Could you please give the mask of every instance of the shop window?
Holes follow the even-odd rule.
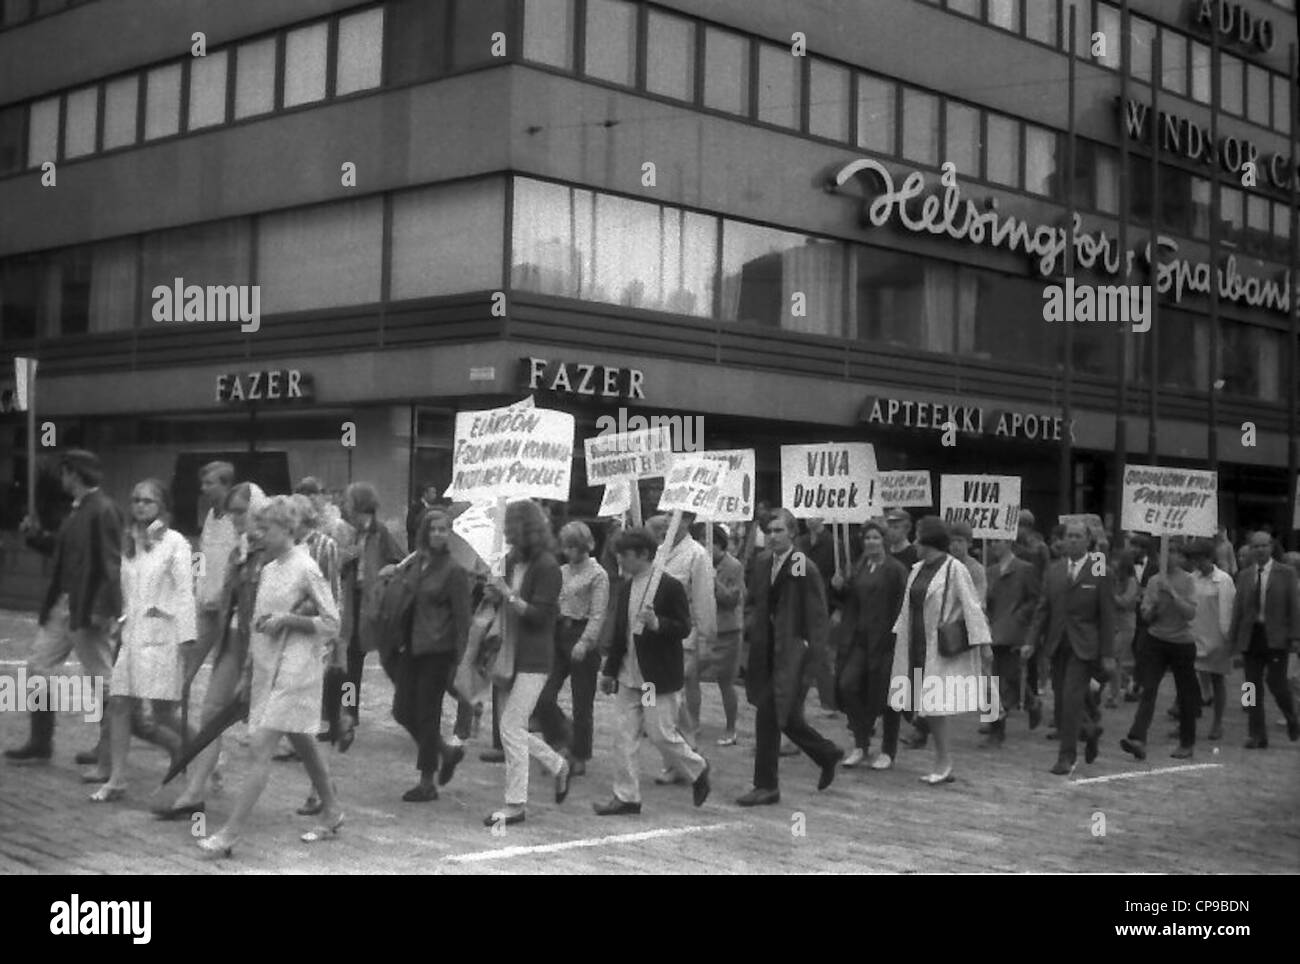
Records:
[[[180,64],[172,64],[149,71],[146,80],[145,140],[150,140],[170,136],[179,132],[180,94],[182,69]]]
[[[326,91],[326,77],[328,24],[322,22],[288,31],[285,42],[285,64],[283,106],[288,107],[324,99]]]
[[[1019,0],[988,0],[988,22],[994,26],[1013,32],[1019,33],[1020,28],[1020,7]]]
[[[1056,0],[1040,0],[1036,2],[1030,1],[1025,6],[1025,32],[1027,38],[1056,47],[1059,39],[1059,12]]]
[[[501,282],[502,235],[504,228],[504,192],[501,180],[492,180],[433,187],[398,193],[393,196],[392,231],[391,298],[404,299],[500,288]]]
[[[0,108],[0,175],[16,172],[22,169],[23,151],[23,129],[27,108],[20,106]]]
[[[88,155],[95,151],[97,132],[98,110],[98,87],[90,87],[71,92],[66,97],[64,125],[64,157],[68,159]]]
[[[693,21],[651,9],[648,13],[647,26],[647,88],[649,92],[689,102],[694,100],[695,82],[695,25]]]
[[[1058,156],[1059,138],[1055,131],[1033,125],[1025,125],[1025,189],[1029,192],[1051,197],[1059,195],[1059,173]]]
[[[848,141],[850,97],[850,73],[846,68],[814,58],[810,64],[809,111],[809,133],[838,141]]]
[[[261,287],[261,309],[263,314],[379,302],[382,247],[382,202],[376,197],[267,215],[258,220],[258,282]]]
[[[1135,16],[1131,16],[1130,38],[1131,76],[1142,83],[1151,84],[1153,79],[1153,52],[1156,41],[1156,24]]]
[[[228,56],[227,50],[211,51],[204,57],[191,58],[190,75],[188,129],[193,130],[226,123]]]
[[[1161,43],[1161,55],[1162,85],[1166,90],[1182,95],[1186,95],[1188,88],[1187,68],[1188,62],[1188,37],[1171,30],[1162,28],[1160,33]]]
[[[800,72],[802,59],[793,56],[789,47],[761,43],[759,47],[758,119],[764,122],[798,130],[800,118]]]
[[[447,35],[447,16],[448,6],[445,0],[394,0],[386,6],[385,27],[385,61],[388,84],[397,85],[412,83],[433,78],[444,73],[446,68],[445,42]]]
[[[844,248],[842,244],[759,226],[726,221],[723,228],[722,319],[818,335],[837,336],[843,335]],[[804,316],[793,315],[794,293],[803,293]]]
[[[237,119],[269,112],[275,107],[276,42],[274,38],[266,38],[238,46],[236,56],[236,74],[235,115]]]
[[[708,26],[705,32],[704,85],[704,103],[706,107],[744,116],[749,115],[749,40],[742,36]]]
[[[1122,45],[1121,40],[1121,14],[1117,8],[1102,3],[1097,6],[1097,31],[1105,36],[1105,51],[1103,55],[1094,57],[1090,56],[1094,63],[1112,69],[1119,70],[1121,66]]]
[[[1211,87],[1211,47],[1193,40],[1190,45],[1191,53],[1191,93],[1193,100],[1207,105],[1210,101]]]
[[[989,181],[1015,188],[1020,188],[1019,168],[1021,152],[1019,122],[1012,118],[989,112],[986,116],[987,134],[986,177]]]
[[[1286,361],[1280,332],[1257,326],[1224,321],[1221,328],[1219,373],[1225,384],[1224,389],[1226,393],[1269,401],[1277,401],[1281,399]]]
[[[154,301],[152,291],[157,286],[173,286],[176,278],[182,278],[186,285],[235,285],[249,283],[250,257],[250,229],[246,219],[230,219],[216,222],[148,234],[143,239],[142,272],[139,280],[145,317],[149,318]],[[263,280],[260,304],[265,312],[268,288]]]
[[[1272,124],[1275,130],[1284,134],[1289,134],[1291,130],[1292,104],[1290,85],[1286,76],[1281,74],[1274,74],[1272,78],[1272,87],[1273,119]]]
[[[857,136],[858,146],[883,154],[895,154],[896,104],[896,88],[893,83],[873,76],[860,74],[858,78],[857,119]]]
[[[457,0],[453,15],[452,54],[454,68],[461,69],[505,60],[516,56],[509,21],[510,0]],[[492,53],[493,36],[496,32],[507,36],[506,58],[495,58]]]
[[[1270,73],[1263,68],[1249,63],[1246,67],[1246,91],[1245,95],[1246,115],[1248,119],[1263,126],[1268,126],[1270,121]]]
[[[936,96],[907,87],[902,89],[902,110],[903,132],[902,155],[908,160],[921,164],[936,166],[940,165],[939,150],[939,102]]]
[[[1243,104],[1244,62],[1220,50],[1220,73],[1219,106],[1223,111],[1239,116],[1244,114]]]
[[[336,94],[341,96],[362,90],[378,87],[382,81],[382,60],[384,11],[381,6],[355,14],[341,17],[338,23]]]
[[[33,255],[8,258],[0,261],[0,342],[24,341],[36,338],[39,293],[42,289],[40,263],[40,257]]]
[[[945,106],[945,122],[946,136],[943,160],[955,164],[960,176],[977,179],[981,177],[980,163],[981,149],[980,126],[980,110],[952,101],[948,101]]]
[[[29,109],[27,165],[30,168],[39,168],[45,161],[57,161],[59,112],[60,99],[56,96],[32,103]]]
[[[524,34],[523,47],[525,59],[567,70],[574,70],[574,37],[575,31],[574,0],[524,0]]]
[[[103,149],[108,150],[133,145],[137,140],[138,119],[139,78],[136,74],[109,81],[105,86],[105,99]]]
[[[634,4],[620,0],[587,0],[584,71],[588,76],[626,86],[634,86],[636,79],[637,21],[637,9]]]

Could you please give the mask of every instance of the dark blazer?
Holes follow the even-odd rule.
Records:
[[[999,563],[993,563],[986,569],[989,582],[987,605],[987,615],[994,646],[1021,646],[1026,642],[1028,630],[1041,595],[1041,580],[1035,564],[1022,558],[1013,556],[1009,567],[1004,574]]]
[[[1046,572],[1041,593],[1025,641],[1040,649],[1045,638],[1048,657],[1052,657],[1063,640],[1067,639],[1078,657],[1086,662],[1114,656],[1115,630],[1114,595],[1109,569],[1101,575],[1093,575],[1095,562],[1086,557],[1079,578],[1073,582],[1069,579],[1068,558],[1053,561]]]
[[[782,566],[775,582],[771,582],[772,550],[766,549],[756,555],[750,574],[748,598],[753,602],[747,609],[746,637],[749,641],[749,657],[745,679],[747,700],[756,707],[769,698],[775,699],[779,727],[784,728],[801,703],[804,666],[814,649],[825,644],[829,622],[822,577],[814,562],[798,550],[791,553]],[[802,575],[795,575],[796,563],[801,565]]]
[[[684,684],[682,641],[693,631],[688,598],[681,582],[664,572],[655,594],[653,609],[659,621],[659,629],[653,632],[647,628],[634,637],[637,662],[643,679],[654,686],[656,693],[668,694],[680,690]],[[602,674],[617,679],[627,652],[629,606],[632,583],[631,579],[623,579],[617,587],[612,632]]]
[[[822,530],[821,536],[815,543],[810,533],[800,536],[796,541],[796,548],[806,553],[816,566],[828,583],[835,573],[835,550],[833,530],[828,526]],[[831,605],[833,601],[830,593],[827,593],[828,605]]]
[[[1300,586],[1296,571],[1288,565],[1274,560],[1265,589],[1265,632],[1268,648],[1272,650],[1286,650],[1290,641],[1300,641]],[[1252,565],[1239,572],[1236,578],[1236,591],[1229,639],[1235,653],[1241,653],[1249,648],[1258,610],[1256,591],[1256,567]]]
[[[871,664],[882,660],[885,664],[892,663],[894,643],[893,627],[902,606],[909,571],[897,558],[886,553],[886,557],[874,572],[868,573],[865,557],[860,561],[851,583],[835,595],[842,600],[841,614],[844,625],[850,628],[852,644],[867,650]]]
[[[68,595],[70,618],[69,629],[76,630],[88,626],[96,616],[109,623],[121,615],[122,605],[120,578],[123,521],[117,506],[98,489],[85,494],[54,535],[44,533],[29,538],[28,543],[36,550],[53,557],[52,575],[38,617],[39,624],[43,626],[62,592]]]
[[[549,674],[552,664],[558,609],[558,601],[562,586],[562,572],[555,556],[549,552],[542,552],[530,562],[518,593],[527,605],[521,613],[512,606],[503,603],[506,619],[510,621],[515,647],[515,672],[538,673]],[[512,554],[507,560],[505,572],[505,584],[511,585],[516,562]]]

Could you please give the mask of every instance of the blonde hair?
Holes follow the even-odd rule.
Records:
[[[588,526],[580,520],[574,520],[564,525],[559,531],[559,543],[562,548],[569,545],[574,545],[585,549],[588,554],[594,550],[595,540]]]
[[[253,517],[255,524],[264,525],[276,525],[291,533],[295,531],[300,518],[298,507],[295,503],[292,496],[277,495],[268,499],[266,503],[253,511]]]

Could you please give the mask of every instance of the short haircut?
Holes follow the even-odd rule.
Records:
[[[616,552],[620,554],[629,552],[648,556],[652,556],[658,551],[658,541],[643,527],[633,527],[625,530],[619,534],[616,540]]]
[[[318,496],[324,493],[324,487],[320,480],[312,476],[306,476],[299,481],[292,491],[296,494],[308,496]]]
[[[714,545],[720,547],[725,551],[729,544],[730,538],[728,531],[721,523],[714,523],[712,526]]]
[[[88,488],[98,487],[103,477],[102,466],[98,457],[92,452],[82,449],[71,449],[62,455],[59,462],[59,469],[72,472]]]
[[[261,525],[276,525],[291,533],[296,529],[299,518],[298,508],[294,501],[292,496],[282,495],[272,496],[263,506],[254,511],[254,523]]]
[[[559,532],[559,540],[561,547],[572,544],[582,547],[590,554],[594,549],[595,541],[589,528],[584,522],[574,520],[564,525]]]
[[[433,489],[435,493],[435,498],[437,498],[439,491],[438,486],[432,482],[426,482],[421,485],[420,490],[421,495],[431,489]]]
[[[312,529],[317,528],[320,523],[319,513],[312,499],[307,495],[296,491],[290,498],[298,513],[301,523]]]
[[[200,480],[213,475],[218,483],[226,487],[233,486],[235,479],[235,468],[229,461],[212,461],[203,466],[199,472]]]
[[[789,509],[784,507],[776,507],[771,510],[772,515],[768,523],[779,517],[783,520],[787,530],[793,539],[797,535],[798,531],[798,522]]]
[[[377,514],[379,507],[379,500],[374,486],[365,482],[355,482],[348,485],[345,495],[345,499],[355,512],[367,514]]]
[[[875,531],[883,540],[887,537],[885,524],[882,520],[870,519],[862,525],[860,532],[859,538],[865,539],[866,534],[870,531]]]
[[[1207,538],[1197,538],[1192,540],[1184,546],[1185,555],[1190,559],[1196,560],[1213,558],[1214,554],[1214,545],[1213,541]]]

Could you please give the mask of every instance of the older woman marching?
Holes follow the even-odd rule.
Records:
[[[217,833],[200,841],[201,848],[210,854],[229,857],[250,814],[268,780],[272,754],[281,735],[286,733],[308,772],[323,806],[324,823],[301,836],[304,842],[313,842],[336,835],[344,820],[330,780],[327,766],[313,738],[318,730],[325,640],[339,631],[338,612],[328,584],[304,547],[294,545],[297,515],[291,498],[277,495],[256,515],[253,525],[266,554],[259,581],[254,609],[249,655],[251,667],[251,700],[249,723],[252,734],[253,767],[227,824]]]
[[[524,821],[527,798],[530,755],[538,758],[546,769],[555,775],[555,801],[562,804],[569,791],[570,764],[538,735],[529,732],[529,720],[544,687],[552,665],[562,574],[552,550],[554,542],[546,512],[535,502],[521,501],[508,504],[504,523],[506,540],[511,549],[506,561],[505,579],[493,576],[485,588],[486,597],[503,605],[503,647],[514,647],[515,673],[500,720],[500,734],[506,758],[505,808],[486,816],[484,825],[492,828]]]
[[[136,485],[131,498],[133,522],[125,537],[121,576],[124,614],[121,623],[121,641],[110,684],[110,736],[111,770],[109,780],[90,797],[93,802],[111,802],[124,797],[132,715],[140,700],[150,700],[154,713],[154,725],[147,737],[176,756],[183,742],[175,712],[181,696],[183,669],[180,643],[196,639],[196,610],[189,543],[181,534],[168,527],[166,487],[157,479],[147,479]]]
[[[904,603],[893,628],[900,645],[895,648],[892,679],[906,678],[913,712],[926,720],[935,740],[935,770],[920,780],[931,785],[953,781],[953,764],[949,748],[948,717],[978,709],[962,699],[950,701],[945,694],[975,694],[981,691],[981,665],[991,660],[991,633],[968,569],[948,554],[949,536],[947,525],[936,516],[927,516],[918,525],[919,562],[912,568],[905,591]],[[945,656],[940,648],[941,626],[964,621],[969,647],[953,656]],[[921,670],[922,687],[916,692],[914,673]],[[891,705],[898,695],[891,682]],[[932,697],[936,687],[943,698]]]

